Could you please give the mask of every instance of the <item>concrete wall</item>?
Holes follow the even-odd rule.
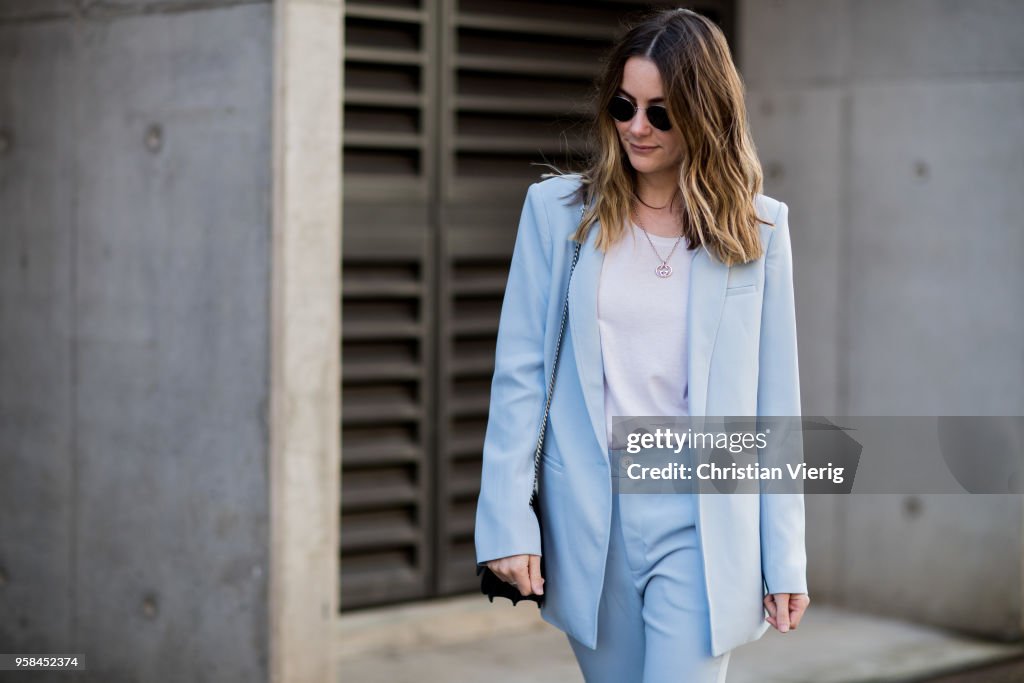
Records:
[[[0,16],[0,652],[84,652],[89,670],[81,681],[256,681],[268,678],[268,403],[270,388],[272,9],[270,2],[5,1]]]
[[[740,3],[740,49],[755,137],[766,171],[766,193],[790,203],[805,415],[1024,415],[1024,303],[1024,214],[1019,209],[1024,177],[1024,45],[1018,33],[1024,22],[1024,4],[1014,0],[745,0]],[[842,500],[809,498],[808,507],[811,594],[856,608],[910,618],[995,637],[1022,636],[1022,508],[1019,496],[931,496],[866,496]]]

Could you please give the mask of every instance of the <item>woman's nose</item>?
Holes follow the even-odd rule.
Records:
[[[639,137],[639,136],[648,132],[650,127],[646,115],[646,110],[639,110],[635,112],[633,119],[630,122],[630,132]]]

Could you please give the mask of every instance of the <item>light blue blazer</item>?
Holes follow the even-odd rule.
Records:
[[[597,287],[604,254],[594,247],[599,225],[592,225],[571,279],[569,318],[564,337],[543,452],[540,494],[544,547],[530,502],[533,479],[533,460],[574,248],[571,238],[580,217],[581,203],[563,198],[579,185],[578,176],[550,178],[530,185],[519,225],[500,318],[475,529],[477,564],[511,555],[544,553],[546,576],[543,619],[592,648],[596,647],[598,615],[610,534],[612,490],[604,411],[604,374],[597,315]],[[766,254],[758,260],[729,268],[701,248],[691,252],[688,361],[690,416],[800,416],[800,397],[790,235],[787,204],[759,194],[756,203],[758,215],[776,225],[760,225]],[[762,601],[766,592],[807,593],[803,494],[754,494],[698,496],[698,519],[710,610],[712,648],[714,657],[760,637],[768,628]]]

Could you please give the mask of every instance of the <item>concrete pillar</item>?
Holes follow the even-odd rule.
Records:
[[[274,76],[274,191],[272,311],[271,438],[271,557],[270,628],[271,680],[280,683],[333,680],[334,629],[339,609],[340,461],[340,307],[341,227],[342,3],[338,0],[279,0],[275,5]]]

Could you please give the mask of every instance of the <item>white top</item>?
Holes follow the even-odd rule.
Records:
[[[686,238],[682,238],[667,262],[673,273],[665,279],[654,273],[661,262],[641,228],[631,222],[627,234],[605,254],[599,281],[597,313],[604,370],[605,405],[608,445],[612,444],[612,416],[688,416],[687,346],[688,342],[687,313],[690,270],[693,252],[687,250]],[[649,235],[661,257],[667,257],[678,238]]]

